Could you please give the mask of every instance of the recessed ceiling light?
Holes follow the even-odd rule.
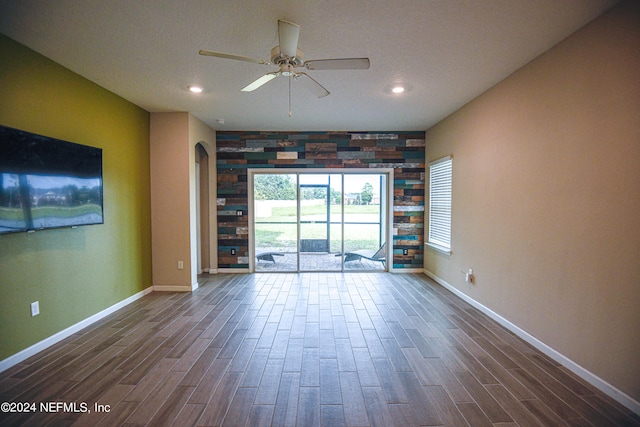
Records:
[[[397,95],[404,94],[408,92],[413,88],[410,84],[403,82],[396,82],[386,85],[384,88],[384,92],[388,94]]]
[[[199,86],[192,85],[188,87],[191,92],[195,93],[199,93],[203,92],[203,88]]]

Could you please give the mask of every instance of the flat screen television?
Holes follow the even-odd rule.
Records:
[[[73,143],[3,126],[0,126],[0,234],[32,231],[52,228],[71,227],[104,223],[102,161],[102,149]]]

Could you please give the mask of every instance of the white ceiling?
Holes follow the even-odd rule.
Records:
[[[0,32],[151,112],[189,111],[216,130],[354,130],[426,130],[611,7],[617,0],[181,0],[0,0]],[[292,82],[292,117],[288,117],[288,79],[281,77],[250,93],[239,90],[275,67],[197,55],[200,48],[269,60],[270,49],[277,45],[277,19],[286,19],[301,25],[299,47],[308,59],[370,57],[370,70],[308,72],[332,93],[320,100]],[[388,93],[388,86],[399,81],[412,87],[402,97]],[[196,96],[186,88],[193,84],[204,86],[205,92]]]

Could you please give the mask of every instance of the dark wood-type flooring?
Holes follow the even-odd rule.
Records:
[[[59,413],[12,414],[0,413],[0,425],[60,426],[69,425],[92,426],[149,425],[204,426],[441,426],[591,426],[640,425],[640,418],[580,379],[423,275],[376,273],[313,273],[301,274],[263,273],[259,274],[205,276],[195,293],[152,293],[44,351],[0,374],[0,401],[27,402],[63,402],[91,412],[69,412],[72,407],[57,406]],[[104,412],[95,412],[95,404],[103,405]]]

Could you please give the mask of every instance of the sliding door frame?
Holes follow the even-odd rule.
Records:
[[[248,199],[248,241],[249,269],[250,273],[255,273],[255,237],[254,222],[255,218],[254,195],[253,183],[255,174],[342,174],[342,185],[344,189],[344,175],[351,175],[358,174],[362,175],[381,174],[387,175],[386,198],[381,194],[381,204],[385,201],[386,215],[386,228],[384,232],[386,244],[386,271],[392,271],[393,263],[393,198],[394,168],[389,168],[292,168],[251,168],[247,169]],[[299,244],[298,242],[298,271],[299,269]],[[342,222],[344,222],[344,209],[342,209]],[[298,177],[296,184],[299,190],[299,178]],[[343,241],[342,246],[344,253],[344,236],[342,236]],[[297,194],[298,204],[299,210],[299,194]],[[288,273],[288,271],[279,271],[279,273]],[[343,208],[344,206],[344,191],[343,193]],[[298,231],[300,225],[298,221]],[[297,237],[299,241],[299,234]]]

